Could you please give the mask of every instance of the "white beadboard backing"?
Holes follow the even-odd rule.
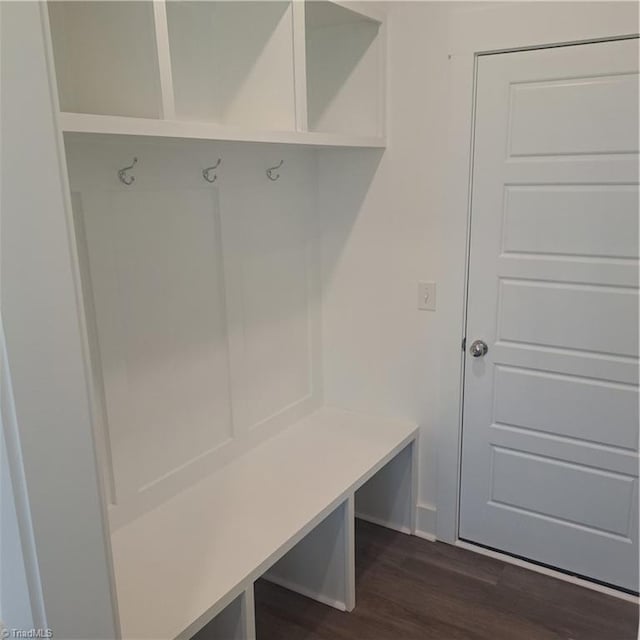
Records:
[[[312,150],[243,145],[124,139],[116,140],[67,140],[67,151],[93,367],[93,394],[105,478],[111,491],[110,520],[114,529],[177,493],[213,470],[320,406],[322,397],[319,283],[315,201],[315,156]],[[129,187],[118,181],[117,169],[130,164],[134,156],[139,161],[129,173],[136,179]],[[220,160],[215,183],[205,181],[201,171]],[[278,181],[268,180],[265,170],[284,160]]]

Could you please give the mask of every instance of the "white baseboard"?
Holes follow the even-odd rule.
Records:
[[[393,530],[406,534],[412,534],[412,530],[408,527],[404,526],[400,526],[396,524],[374,516],[371,516],[357,512],[356,511],[355,517],[361,520]]]
[[[263,579],[277,585],[297,593],[304,596],[341,611],[347,611],[346,603],[341,601],[330,598],[320,593],[311,590],[295,583],[267,573],[268,574],[262,575]]]
[[[432,542],[436,541],[436,506],[424,503],[417,505],[416,520],[416,528],[415,535],[421,538],[428,540]]]

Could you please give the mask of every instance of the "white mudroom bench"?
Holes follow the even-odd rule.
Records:
[[[408,533],[414,532],[417,429],[415,424],[324,407],[237,458],[193,486],[112,533],[112,548],[122,637],[126,639],[147,638],[190,638],[207,624],[206,638],[245,639],[255,638],[253,582],[262,577],[347,612],[355,607],[354,520],[356,516]]]

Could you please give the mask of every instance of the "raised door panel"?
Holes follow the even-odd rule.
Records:
[[[596,531],[613,534],[628,541],[631,533],[631,504],[635,490],[635,477],[598,469],[585,465],[579,465],[549,457],[494,447],[492,463],[490,503],[495,507],[518,510],[542,518],[549,518],[569,526],[577,525]],[[524,476],[527,482],[513,481]]]
[[[569,438],[633,450],[637,450],[638,400],[638,389],[634,386],[574,376],[553,374],[546,372],[496,365],[494,387],[495,391],[494,419],[495,423],[554,434]]]
[[[615,287],[563,283],[537,282],[502,279],[500,283],[497,340],[551,347],[638,357],[638,337],[634,330],[638,325],[638,290]]]
[[[510,109],[509,151],[512,157],[585,154],[638,153],[638,116],[627,106],[638,100],[638,76],[636,72],[607,75],[577,73],[564,80],[511,82]],[[593,112],[600,114],[598,126],[593,126]]]
[[[638,189],[632,185],[592,185],[508,186],[505,195],[505,209],[503,253],[552,254],[562,256],[579,256],[605,258],[638,258]]]

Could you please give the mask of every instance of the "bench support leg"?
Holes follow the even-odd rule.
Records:
[[[333,607],[345,611],[351,611],[355,606],[355,546],[354,523],[354,504],[353,497],[349,497],[321,522],[267,572],[264,577],[267,580]]]
[[[416,439],[401,451],[357,491],[355,495],[355,513],[358,518],[405,533],[411,534],[415,533],[415,525],[417,494],[417,467],[416,460],[418,443]]]

